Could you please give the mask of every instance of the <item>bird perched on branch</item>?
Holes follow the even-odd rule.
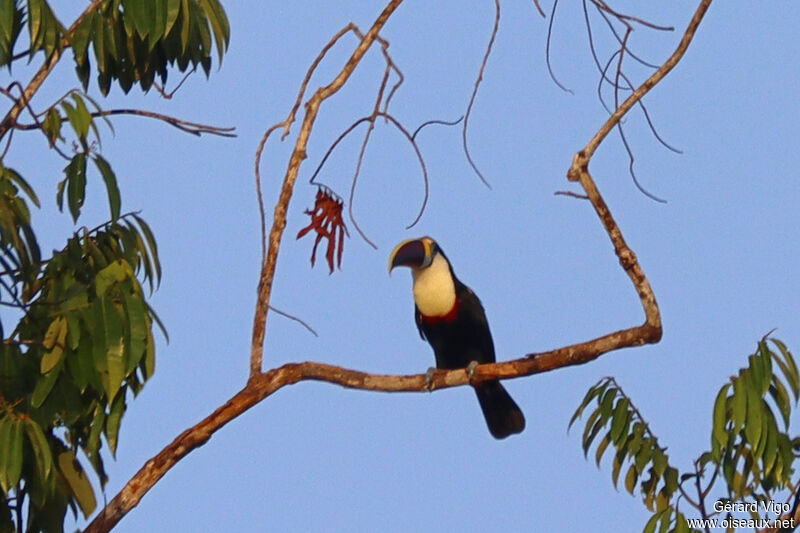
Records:
[[[429,342],[434,351],[437,369],[471,368],[474,364],[495,363],[495,352],[491,334],[482,304],[474,292],[456,277],[448,260],[436,242],[430,236],[404,241],[397,245],[390,255],[389,270],[399,266],[410,267],[413,279],[413,293],[415,304],[415,320],[421,337]],[[499,380],[485,380],[474,385],[475,390],[490,433],[498,440],[513,434],[522,432],[525,426],[524,415]]]

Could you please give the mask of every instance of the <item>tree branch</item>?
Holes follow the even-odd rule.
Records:
[[[27,104],[25,103],[30,101],[58,62],[61,56],[60,50],[56,48],[50,58],[40,68],[31,80],[18,101],[11,108],[0,123],[0,140],[4,137],[6,133],[14,127],[17,119]],[[105,0],[93,0],[90,4],[73,23],[70,27],[67,32],[71,34],[88,14],[97,9],[103,4]]]
[[[621,119],[638,101],[667,75],[683,57],[712,1],[710,0],[702,0],[682,37],[678,47],[662,66],[657,70],[619,106],[580,153],[580,164],[587,164],[600,144]],[[577,175],[569,177],[574,181],[578,181]],[[572,166],[575,168],[575,161]]]
[[[633,252],[628,246],[588,171],[588,164],[595,150],[628,110],[672,69],[685,52],[711,0],[702,1],[675,53],[617,109],[584,149],[576,154],[568,174],[569,179],[580,183],[606,230],[621,264],[639,294],[646,318],[641,326],[613,332],[593,340],[542,353],[531,353],[513,361],[477,365],[471,379],[465,369],[437,370],[431,375],[378,375],[315,362],[291,363],[265,372],[261,371],[265,324],[281,237],[286,225],[286,213],[301,163],[305,159],[308,140],[321,103],[341,88],[402,0],[391,0],[384,9],[342,70],[331,83],[317,90],[306,104],[306,113],[287,168],[269,236],[269,247],[263,260],[254,322],[250,377],[245,387],[202,421],[182,433],[137,472],[86,529],[86,533],[106,532],[139,503],[146,492],[173,466],[194,449],[205,444],[217,430],[281,388],[306,380],[322,381],[353,389],[388,392],[422,392],[465,385],[488,379],[518,378],[591,361],[612,350],[657,342],[662,335],[660,315],[652,289]],[[257,183],[260,154],[268,135],[281,126],[286,133],[293,120],[293,112],[288,119],[270,128],[262,139],[256,158]],[[313,65],[303,84],[303,90],[321,55]]]
[[[266,257],[263,263],[259,283],[258,296],[254,321],[251,349],[250,375],[251,379],[261,373],[266,320],[281,238],[286,225],[286,215],[300,166],[305,158],[308,140],[322,102],[337,92],[348,79],[377,37],[379,32],[403,0],[391,0],[365,35],[341,71],[331,83],[318,89],[305,105],[306,111],[289,163],[274,214]]]
[[[111,109],[90,113],[90,116],[96,118],[117,115],[129,115],[140,116],[160,120],[182,131],[198,136],[205,134],[215,135],[225,137],[236,137],[234,131],[236,127],[222,127],[187,121],[163,114],[141,109]],[[41,124],[37,122],[33,124],[17,124],[15,128],[21,130],[30,130],[41,129]],[[61,117],[62,121],[66,122],[67,118]]]

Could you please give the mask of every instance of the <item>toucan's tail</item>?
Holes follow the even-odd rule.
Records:
[[[521,410],[502,385],[499,380],[483,381],[474,387],[489,430],[493,437],[497,439],[502,439],[514,434],[522,432],[525,427],[525,419]]]

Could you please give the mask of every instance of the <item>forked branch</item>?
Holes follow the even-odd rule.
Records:
[[[261,371],[264,329],[280,242],[286,223],[287,208],[313,125],[322,102],[341,88],[402,0],[393,0],[387,5],[341,71],[332,82],[316,91],[305,106],[306,113],[287,168],[269,236],[260,278],[252,348],[250,378],[244,388],[202,421],[182,433],[142,467],[87,528],[86,532],[96,533],[109,530],[140,501],[144,494],[173,466],[194,449],[206,443],[217,430],[281,388],[306,380],[322,381],[356,389],[387,392],[421,392],[469,384],[470,379],[465,369],[435,371],[429,384],[425,375],[378,375],[315,362],[291,363],[265,372]],[[529,354],[513,361],[479,365],[474,369],[473,380],[516,378],[592,361],[604,353],[621,348],[657,342],[661,336],[661,321],[655,297],[634,253],[628,246],[588,171],[589,161],[602,141],[628,111],[681,60],[712,0],[702,0],[675,53],[616,110],[582,151],[576,154],[568,175],[570,180],[579,182],[609,235],[621,265],[632,281],[639,295],[646,317],[643,325],[610,333],[596,339],[543,353]],[[283,126],[285,133],[294,119],[293,112],[287,120],[270,128],[269,133]]]

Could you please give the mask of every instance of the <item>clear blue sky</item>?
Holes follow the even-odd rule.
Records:
[[[525,433],[498,443],[488,435],[472,391],[465,387],[428,394],[370,394],[312,381],[285,388],[223,429],[172,469],[120,524],[116,531],[640,531],[648,515],[639,500],[611,487],[609,464],[599,470],[582,456],[579,429],[566,433],[568,419],[589,386],[606,374],[616,376],[681,469],[708,446],[713,396],[769,330],[800,351],[800,290],[797,283],[800,113],[797,102],[800,4],[783,0],[768,6],[715,2],[683,62],[645,100],[661,135],[684,152],[677,156],[657,144],[638,112],[625,121],[642,185],[669,203],[657,204],[637,191],[629,177],[627,156],[615,135],[601,147],[590,169],[650,280],[661,307],[665,338],[657,345],[608,354],[593,363],[506,382],[529,421]],[[359,223],[380,248],[375,252],[350,229],[341,272],[308,267],[312,240],[294,241],[316,193],[307,180],[331,141],[356,118],[369,114],[384,67],[378,50],[372,50],[346,87],[322,108],[292,202],[276,278],[273,305],[306,319],[319,333],[319,339],[279,315],[268,320],[265,368],[311,359],[378,373],[422,373],[433,364],[432,352],[416,333],[408,272],[386,273],[387,255],[401,239],[429,234],[444,247],[459,277],[482,297],[500,360],[590,339],[643,321],[637,298],[588,202],[552,195],[570,187],[564,177],[572,157],[607,117],[595,94],[598,76],[590,56],[579,6],[562,1],[553,38],[552,65],[574,96],[561,91],[547,76],[544,51],[547,25],[530,2],[504,2],[499,36],[469,126],[471,152],[493,188],[485,189],[462,156],[459,129],[430,127],[419,138],[432,181],[428,206],[419,225],[406,231],[422,200],[422,180],[413,151],[391,127],[377,126],[363,167],[354,208]],[[103,155],[113,163],[123,191],[123,210],[140,209],[157,234],[165,274],[153,304],[170,331],[171,343],[158,343],[157,373],[124,417],[116,462],[108,461],[108,500],[150,458],[184,429],[200,420],[245,384],[260,251],[259,225],[253,174],[254,153],[263,130],[286,115],[309,64],[332,35],[351,20],[366,31],[381,8],[378,2],[225,2],[232,26],[231,50],[209,81],[195,74],[171,101],[114,90],[103,107],[142,107],[196,121],[237,128],[237,139],[195,138],[158,123],[124,116],[114,120],[116,135],[104,134]],[[406,79],[390,110],[410,128],[432,118],[457,119],[466,106],[494,17],[493,3],[450,1],[403,4],[382,33]],[[637,28],[630,43],[641,56],[659,63],[673,50],[697,2],[623,3],[614,6],[677,29],[664,35]],[[12,152],[10,164],[54,195],[61,160],[41,161],[41,138]],[[362,136],[356,133],[338,148],[320,179],[347,196]],[[262,169],[269,214],[291,145],[270,141]],[[310,88],[328,83],[356,44],[349,36],[332,52]],[[40,94],[40,106],[62,93],[71,75],[66,63]],[[101,185],[95,184],[85,222],[90,227],[105,217]],[[52,246],[59,246],[68,217],[46,209],[38,215],[52,221]],[[605,59],[611,43],[604,34],[597,42]],[[648,72],[633,68],[637,81]]]

